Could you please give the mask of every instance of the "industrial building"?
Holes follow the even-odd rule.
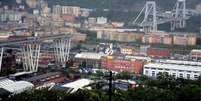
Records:
[[[11,93],[12,94],[18,94],[24,91],[32,89],[34,86],[32,83],[25,81],[13,81],[7,78],[0,78],[0,88],[2,88],[7,91]]]
[[[105,54],[99,53],[86,52],[83,52],[76,54],[74,58],[75,58],[75,64],[78,66],[84,64],[87,66],[85,67],[89,67],[100,68],[101,64],[101,57],[104,56],[105,56]]]
[[[153,57],[156,58],[166,58],[170,57],[170,53],[169,50],[158,48],[148,48],[147,52],[147,56]]]
[[[30,78],[27,78],[26,81],[28,81],[32,83],[36,86],[40,86],[48,83],[59,83],[64,82],[66,78],[65,77],[61,72],[49,72],[51,73],[47,73],[42,75],[35,76]]]
[[[199,50],[193,49],[195,50],[191,50],[190,55],[191,58],[196,60],[200,60],[201,58],[201,50]]]
[[[106,69],[118,72],[127,72],[139,74],[142,73],[143,61],[136,59],[132,58],[134,59],[125,58],[127,57],[115,56],[105,56],[107,57],[102,57],[101,62],[101,67]]]
[[[143,36],[142,41],[143,43],[158,44],[176,45],[196,45],[197,39],[197,35],[194,33],[172,33],[162,32],[159,32],[155,33],[150,33],[146,34]]]
[[[171,75],[176,78],[192,79],[194,79],[192,80],[199,78],[197,77],[201,76],[201,70],[200,66],[182,65],[184,64],[179,65],[181,64],[179,64],[161,63],[149,63],[145,65],[144,64],[143,73],[143,74],[149,77],[155,77],[153,78],[157,77],[157,74],[160,73],[164,73],[164,72],[170,75]]]
[[[72,15],[78,17],[79,16],[81,11],[80,12],[80,7],[74,6],[61,6],[61,11],[63,15]]]
[[[93,80],[87,79],[78,79],[80,80],[75,80],[77,81],[72,82],[62,85],[62,87],[71,89],[70,93],[76,92],[77,90],[82,89],[86,86],[94,82]],[[89,89],[91,88],[87,87],[85,87]]]
[[[121,54],[130,55],[132,55],[134,52],[134,48],[130,46],[121,46],[120,50]]]
[[[100,39],[110,40],[124,42],[130,42],[137,41],[141,41],[144,34],[145,33],[139,32],[123,32],[123,28],[121,33],[120,29],[119,31],[114,31],[118,29],[111,29],[111,32],[109,28],[108,30],[109,31],[105,30],[101,30],[97,31],[97,38]]]

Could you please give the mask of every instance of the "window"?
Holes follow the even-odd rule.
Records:
[[[194,71],[194,73],[199,73],[195,71]]]
[[[145,69],[149,69],[149,67],[145,67]]]
[[[173,73],[172,76],[175,77],[176,77],[176,73]]]
[[[189,73],[191,73],[191,71],[186,71]]]
[[[183,78],[183,74],[181,72],[179,75],[180,78]]]
[[[155,76],[155,71],[152,71],[152,76]]]
[[[165,72],[163,73],[169,75],[169,72]]]
[[[194,78],[197,79],[198,79],[198,75],[194,75]]]
[[[187,79],[190,79],[190,74],[187,74]]]
[[[164,70],[169,71],[171,69],[166,69]]]
[[[162,73],[162,72],[158,72],[157,75],[158,77],[160,73],[161,75]]]
[[[149,72],[147,69],[145,72],[146,76]]]

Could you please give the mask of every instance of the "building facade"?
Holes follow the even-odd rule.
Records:
[[[195,50],[195,49],[190,52],[190,57],[193,59],[200,60],[201,58],[201,50]]]
[[[151,57],[162,58],[166,58],[170,57],[170,52],[169,51],[165,49],[155,48],[148,48],[147,53],[147,55]]]
[[[85,52],[80,53],[76,54],[74,58],[75,62],[75,65],[78,66],[83,66],[81,67],[85,66],[89,68],[100,68],[101,66],[101,57],[104,56],[105,56],[105,54],[97,53]]]
[[[120,50],[121,54],[130,55],[134,53],[134,49],[132,47],[126,46],[124,46],[120,48]]]
[[[149,33],[143,36],[142,41],[143,43],[158,44],[176,45],[196,45],[197,39],[197,38],[196,34],[192,33],[168,33],[162,32],[159,32],[155,33]]]
[[[173,38],[173,44],[178,45],[196,45],[197,38],[196,35],[189,35],[191,34],[187,35],[189,34],[186,34],[182,35],[174,35]]]
[[[157,63],[149,63],[145,65],[144,64],[143,73],[143,74],[149,77],[155,77],[153,78],[157,77],[157,74],[160,73],[164,73],[164,72],[168,74],[169,75],[171,75],[176,78],[192,79],[198,79],[199,76],[201,76],[201,70],[200,66],[193,66],[187,65],[173,64]]]
[[[139,32],[125,32],[111,31],[97,31],[97,38],[99,39],[110,40],[115,41],[126,42],[141,41],[142,38],[144,34]]]
[[[106,24],[107,22],[107,18],[103,17],[97,17],[97,24]]]
[[[52,9],[52,13],[57,15],[61,15],[62,7],[63,6],[58,5],[54,5]]]
[[[118,72],[126,72],[139,74],[142,73],[143,62],[137,59],[125,59],[124,57],[112,56],[105,56],[107,57],[102,57],[101,62],[101,67],[106,69]]]
[[[62,14],[65,15],[73,15],[77,17],[80,15],[80,7],[74,6],[62,6]]]

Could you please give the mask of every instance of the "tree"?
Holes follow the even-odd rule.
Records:
[[[146,80],[146,83],[142,83],[145,85],[137,87],[133,89],[133,88],[128,89],[128,91],[124,91],[119,89],[113,88],[112,99],[112,101],[199,101],[201,98],[200,94],[201,90],[200,81],[201,79],[195,80],[175,79],[165,73],[160,73],[158,78]],[[63,91],[53,90],[44,89],[27,91],[20,94],[18,94],[14,95],[9,98],[8,98],[4,101],[108,101],[109,98],[109,94],[107,90],[102,90],[101,87],[108,84],[105,82],[100,82],[96,84],[99,86],[97,87],[93,87],[93,90],[78,90],[77,92],[71,93],[67,93]]]

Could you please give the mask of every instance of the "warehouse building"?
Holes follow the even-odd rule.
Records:
[[[1,78],[0,81],[0,88],[2,88],[7,91],[11,93],[12,94],[18,94],[24,91],[32,89],[34,86],[32,83],[25,81],[13,81],[9,79],[5,78]]]
[[[62,87],[71,89],[70,92],[71,93],[73,93],[80,89],[84,89],[84,88],[88,89],[92,89],[89,87],[85,87],[91,84],[92,83],[94,83],[94,81],[89,79],[80,79],[78,80],[77,80],[73,82],[72,82],[62,85]]]
[[[181,64],[170,64],[166,63],[168,64],[162,63],[149,63],[145,65],[144,64],[143,73],[143,74],[149,77],[157,77],[157,74],[160,73],[164,73],[164,72],[169,74],[170,75],[171,75],[176,78],[193,79],[191,80],[195,79],[198,79],[199,76],[201,76],[201,67],[199,66],[183,65],[184,64],[179,65]]]
[[[28,81],[32,83],[36,86],[39,86],[50,83],[61,83],[65,81],[66,77],[60,72],[50,72],[48,73],[36,76],[26,79],[26,81]]]
[[[197,60],[201,60],[201,50],[200,50],[195,49],[191,51],[190,54],[191,58]]]
[[[100,68],[101,64],[101,57],[106,55],[101,53],[86,52],[82,52],[77,54],[76,54],[74,58],[75,58],[75,65],[78,66],[83,65],[83,64],[87,66],[85,67],[89,67]]]
[[[148,48],[147,53],[148,56],[156,58],[166,58],[170,57],[170,51],[166,49],[158,48]]]
[[[127,72],[139,74],[142,73],[142,69],[143,65],[144,62],[142,60],[134,59],[135,58],[130,59],[125,57],[119,56],[105,56],[107,57],[102,57],[101,62],[101,67],[106,69],[118,72]]]

